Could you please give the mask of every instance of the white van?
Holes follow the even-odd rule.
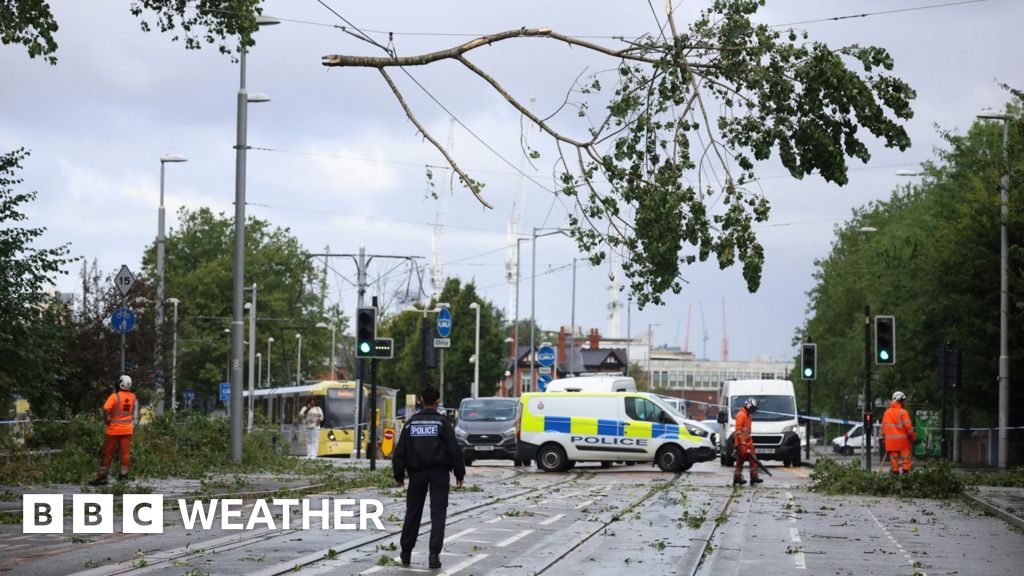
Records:
[[[694,463],[712,460],[716,457],[714,434],[706,427],[685,417],[652,394],[632,392],[623,393],[546,392],[524,394],[520,400],[516,421],[517,457],[524,460],[534,459],[539,469],[546,471],[564,471],[583,461],[599,462],[609,468],[614,461],[637,462],[655,462],[663,471],[678,472],[688,470]]]
[[[561,378],[551,381],[544,392],[591,392],[595,393],[604,392],[633,392],[637,391],[635,380],[631,377],[616,375],[601,375],[597,376],[582,376],[566,378]]]
[[[733,466],[732,450],[736,415],[747,399],[752,397],[757,399],[759,408],[752,416],[752,435],[758,460],[781,460],[785,466],[801,465],[801,448],[802,432],[797,415],[793,383],[787,380],[735,380],[724,383],[718,402],[724,409],[719,412],[719,422],[723,424],[722,435],[721,465]]]

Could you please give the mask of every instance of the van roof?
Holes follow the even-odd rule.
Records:
[[[531,398],[541,398],[564,397],[576,398],[585,397],[621,397],[635,396],[652,397],[657,395],[651,393],[634,391],[628,392],[538,392],[524,393],[520,398],[524,400]]]
[[[793,384],[790,380],[768,379],[753,379],[749,380],[737,380],[727,381],[723,387],[723,391],[728,389],[730,395],[777,393],[793,394]]]

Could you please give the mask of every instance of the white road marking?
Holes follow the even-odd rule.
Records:
[[[436,575],[438,576],[450,576],[458,572],[487,557],[488,557],[487,553],[478,556],[472,557],[461,563],[456,565],[449,569]]]
[[[866,511],[871,518],[892,543],[903,552],[903,555],[909,565],[917,569],[916,573],[922,576],[926,576],[928,575],[916,567],[914,560],[903,548],[889,532],[885,526],[880,522],[870,509],[865,508]]]
[[[558,514],[547,519],[539,523],[541,526],[548,525],[552,524],[565,517],[565,514]]]
[[[475,528],[469,528],[467,529],[452,535],[445,538],[444,542],[447,543],[452,542],[459,538],[476,530]]]
[[[464,538],[460,540],[462,541],[460,542],[466,542],[478,544],[491,544],[491,541],[479,540]]]
[[[575,506],[575,509],[580,509],[585,507],[593,503],[595,501],[593,500],[587,500]]]
[[[384,568],[381,566],[374,566],[360,573],[362,575],[372,574],[380,571]]]
[[[795,568],[797,569],[804,570],[806,569],[806,565],[804,553],[801,551],[799,551],[793,554],[794,558]]]
[[[801,538],[800,538],[798,529],[796,528],[791,528],[790,531],[791,540],[797,543],[801,542]]]
[[[511,544],[532,533],[534,530],[524,530],[519,533],[497,544],[496,543],[496,547],[506,547]]]
[[[486,523],[490,524],[498,522],[504,518],[502,516],[498,516],[494,518],[485,522]]]

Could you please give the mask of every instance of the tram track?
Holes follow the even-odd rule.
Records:
[[[196,561],[201,558],[242,548],[263,544],[303,532],[300,528],[279,529],[228,536],[209,540],[198,546],[188,545],[169,550],[163,550],[144,555],[145,562],[141,563],[136,559],[97,567],[75,573],[71,576],[112,576],[145,574]],[[390,539],[400,534],[401,530],[386,530],[367,536],[358,538],[289,560],[253,573],[252,576],[277,576],[346,554],[362,547]],[[473,518],[493,507],[506,504],[516,499],[524,499],[583,478],[586,472],[578,471],[538,486],[495,497],[452,513],[448,516],[448,526]],[[507,484],[527,475],[524,469],[517,469],[497,482]],[[425,519],[420,529],[429,529],[430,522]]]

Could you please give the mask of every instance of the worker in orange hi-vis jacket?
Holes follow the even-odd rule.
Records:
[[[758,471],[754,460],[755,449],[752,437],[752,428],[751,415],[758,410],[758,404],[756,398],[751,397],[746,400],[742,408],[738,411],[735,419],[736,423],[734,438],[734,445],[736,452],[736,460],[734,473],[733,484],[741,485],[746,483],[742,476],[744,462],[750,462],[750,481],[751,485],[763,482],[758,476]]]
[[[133,421],[135,405],[137,400],[135,395],[132,391],[132,379],[126,375],[121,375],[114,390],[107,399],[103,406],[106,423],[106,434],[103,449],[100,469],[96,477],[88,483],[93,486],[106,484],[109,468],[112,462],[115,449],[119,450],[119,459],[120,469],[119,480],[126,480],[130,463],[130,449],[133,430]]]
[[[900,474],[902,461],[902,473],[909,473],[912,467],[911,454],[911,449],[916,439],[916,434],[909,413],[903,406],[906,400],[906,395],[899,390],[893,393],[891,406],[884,413],[881,425],[885,448],[890,458],[892,474]]]

